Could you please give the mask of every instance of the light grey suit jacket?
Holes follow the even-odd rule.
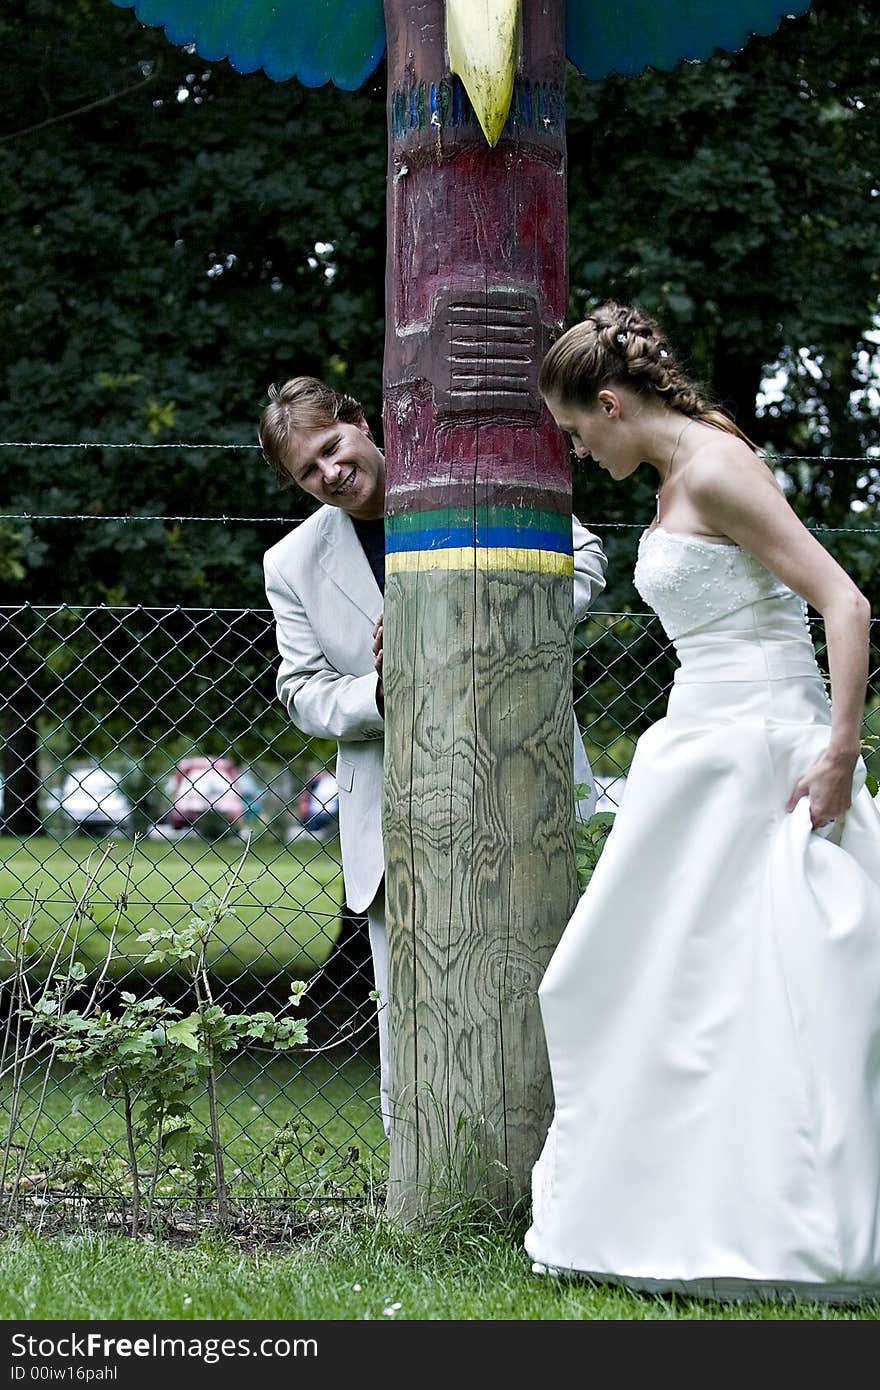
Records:
[[[384,873],[381,815],[384,738],[384,723],[376,704],[376,677],[372,630],[383,608],[383,598],[350,518],[339,508],[323,506],[264,553],[265,590],[275,616],[277,644],[281,658],[276,685],[278,695],[297,727],[309,735],[336,738],[338,750],[336,773],[339,789],[340,839],[346,900],[352,912],[364,912],[374,897]],[[599,539],[573,518],[575,623],[581,621],[594,598],[604,587],[607,561]],[[593,781],[575,720],[574,784]],[[577,806],[581,819],[591,814],[596,798],[594,791]]]

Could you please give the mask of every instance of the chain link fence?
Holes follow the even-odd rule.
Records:
[[[366,922],[345,909],[335,815],[334,742],[308,739],[296,730],[275,697],[276,648],[271,610],[63,606],[1,608],[3,761],[0,896],[2,900],[2,1098],[5,1132],[0,1183],[6,1191],[124,1194],[133,1153],[156,1194],[199,1196],[215,1181],[186,1116],[221,1135],[230,1191],[266,1200],[360,1196],[386,1174],[386,1145],[378,1115],[377,1029]],[[638,734],[663,713],[675,660],[657,620],[650,614],[593,612],[575,633],[574,703],[600,793],[599,810],[616,809]],[[126,1045],[135,1065],[152,1056],[137,1001],[160,998],[183,1030],[198,991],[198,943],[202,941],[208,1008],[264,1021],[241,1044],[218,1047],[211,1083],[182,1099],[169,1070],[140,1084],[126,1081]],[[57,979],[66,975],[65,1004],[84,1019],[79,1034],[50,1046],[27,1024],[29,1012],[59,1010]],[[866,749],[875,774],[880,704],[875,668],[866,717]],[[308,1040],[284,1047],[271,1029],[277,1018],[303,1019]],[[128,1008],[132,1027],[102,1059],[110,1022]],[[289,996],[296,979],[309,984],[298,1003]],[[880,631],[875,623],[872,653],[876,669]],[[74,958],[86,973],[70,975]]]

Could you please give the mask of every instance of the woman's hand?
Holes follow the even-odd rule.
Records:
[[[853,774],[858,754],[837,753],[828,748],[809,770],[797,781],[785,809],[790,813],[802,798],[808,797],[810,814],[813,829],[823,828],[844,814],[851,804]]]

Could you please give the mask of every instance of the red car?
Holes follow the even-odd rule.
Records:
[[[213,812],[231,824],[243,819],[248,811],[248,803],[245,798],[247,778],[230,759],[221,757],[192,756],[179,761],[169,784],[168,792],[173,804],[167,819],[171,826],[178,829],[196,825],[203,815]]]

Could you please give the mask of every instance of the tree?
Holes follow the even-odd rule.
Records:
[[[6,513],[303,515],[301,497],[280,498],[252,444],[267,382],[302,369],[325,373],[360,397],[375,428],[380,424],[384,245],[384,71],[357,94],[277,84],[196,59],[102,0],[9,0],[0,19],[6,61],[0,81],[0,176],[5,191],[1,438],[170,442],[179,439],[248,444],[248,452],[0,451]],[[866,0],[815,0],[809,12],[735,54],[640,77],[568,83],[572,318],[608,295],[639,299],[660,314],[698,375],[776,452],[860,455],[879,441],[868,381],[880,270],[876,169],[880,12]],[[0,522],[0,592],[5,600],[263,602],[259,557],[275,528]],[[876,507],[878,480],[870,471],[819,464],[789,470],[793,503],[815,525],[852,521],[851,502]],[[588,496],[576,480],[576,503],[595,520],[641,519],[651,498],[625,499],[602,479],[590,479]],[[755,416],[755,394],[776,363],[789,370],[778,399]]]
[[[753,38],[743,52],[666,72],[569,85],[568,143],[570,166],[572,318],[605,297],[638,300],[661,318],[686,360],[756,442],[776,454],[859,456],[880,445],[880,431],[867,387],[878,378],[876,322],[880,269],[880,213],[875,154],[880,138],[880,109],[875,98],[880,67],[880,12],[874,4],[815,0],[810,12],[766,38]],[[786,462],[782,467],[793,504],[808,525],[875,525],[880,472],[830,461]],[[834,551],[876,597],[877,541],[866,533],[851,539],[834,538]],[[624,519],[613,484],[592,475],[576,484],[576,501],[595,519]],[[760,402],[762,382],[781,371],[778,398]],[[654,503],[646,481],[635,508],[639,519],[649,517]],[[612,578],[611,607],[632,596]],[[634,498],[628,492],[625,520],[633,520]]]
[[[7,263],[2,354],[7,384],[0,426],[4,439],[170,442],[178,439],[247,444],[245,454],[89,450],[0,452],[5,497],[12,510],[74,514],[273,514],[282,510],[268,470],[254,450],[257,412],[272,377],[298,369],[340,374],[375,413],[381,386],[373,364],[381,353],[384,147],[373,116],[382,101],[379,89],[344,96],[332,109],[314,92],[247,79],[195,59],[101,0],[40,0],[4,7],[0,33],[16,57],[15,71],[6,68],[0,162],[6,194]],[[4,597],[43,602],[78,600],[261,602],[258,553],[267,536],[251,528],[180,528],[160,523],[137,525],[18,525],[17,556],[27,575],[5,580]]]
[[[0,438],[24,441],[104,441],[164,445],[179,439],[245,445],[243,451],[130,448],[0,449],[0,473],[7,512],[95,517],[95,522],[11,521],[0,532],[3,603],[264,605],[259,554],[280,532],[280,526],[177,524],[174,515],[271,515],[305,508],[285,508],[254,445],[257,414],[269,380],[303,369],[343,379],[378,419],[381,379],[384,147],[380,88],[343,98],[330,109],[317,93],[251,80],[198,61],[100,0],[41,0],[4,7],[0,34],[17,61],[4,69],[0,174],[5,192],[6,267],[2,292],[4,331],[0,352],[7,386],[0,412]],[[38,829],[37,716],[55,692],[51,634],[31,611],[10,611],[0,627],[0,658],[7,673],[0,717],[4,746],[6,827],[23,836]],[[122,705],[122,676],[108,673],[115,704]],[[129,514],[159,520],[101,523],[100,517]]]
[[[259,555],[306,506],[298,493],[280,497],[252,443],[267,382],[307,369],[339,382],[360,398],[375,429],[381,420],[384,251],[384,71],[359,93],[313,91],[194,59],[104,0],[8,0],[0,19],[5,61],[0,81],[0,178],[4,192],[0,439],[172,443],[179,439],[244,445],[243,450],[0,449],[4,514],[280,516],[279,525],[0,521],[0,594],[5,605],[110,602],[264,605]],[[860,456],[877,445],[875,344],[870,340],[880,278],[876,169],[880,11],[866,0],[815,0],[809,13],[737,53],[666,73],[569,83],[571,317],[610,294],[639,299],[661,315],[694,369],[762,443],[780,453]],[[809,524],[866,528],[829,542],[879,604],[875,537],[878,473],[853,464],[785,463],[793,504]],[[18,673],[3,716],[9,764],[25,779],[6,798],[32,807],[36,784],[34,718],[47,688],[37,632],[21,617],[0,629],[0,654]],[[578,472],[575,510],[602,530],[611,556],[606,607],[642,606],[630,586],[632,535],[607,523],[641,523],[654,506],[648,481],[635,492]],[[756,392],[777,363],[787,370],[777,401],[755,410]]]

